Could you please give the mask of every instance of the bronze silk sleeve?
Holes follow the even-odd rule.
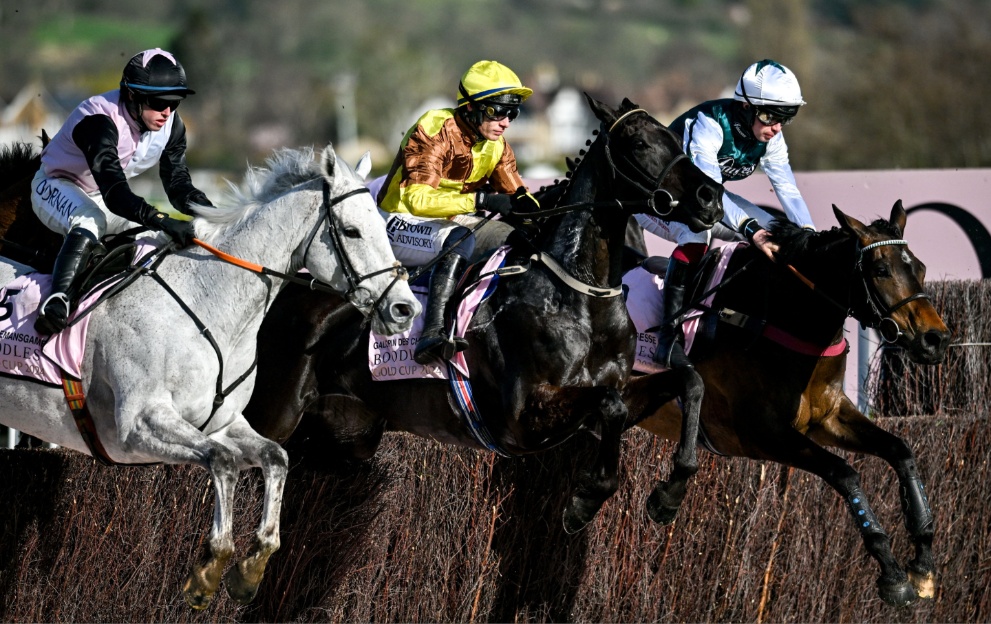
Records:
[[[514,152],[507,141],[504,146],[504,150],[500,159],[490,177],[490,183],[496,192],[512,194],[521,186],[525,186],[522,178],[518,171]]]
[[[411,135],[404,149],[404,167],[402,203],[411,214],[421,217],[447,218],[454,215],[472,213],[475,209],[475,199],[473,194],[462,194],[464,182],[472,168],[471,155],[457,152],[455,141],[460,141],[462,137],[451,137],[448,124],[444,126],[432,137],[419,125]]]

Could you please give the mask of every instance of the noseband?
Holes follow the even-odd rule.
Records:
[[[647,206],[654,215],[663,218],[669,216],[674,209],[679,203],[667,189],[663,188],[664,181],[678,162],[688,157],[682,152],[675,156],[663,169],[658,177],[654,178],[636,161],[627,154],[623,154],[622,158],[629,166],[636,178],[626,174],[614,163],[609,143],[609,135],[619,124],[635,113],[649,114],[644,110],[639,108],[627,112],[620,116],[609,128],[604,134],[604,147],[606,158],[614,177],[618,176],[648,197]],[[663,210],[658,207],[660,202],[667,205]]]
[[[923,292],[915,293],[890,306],[886,304],[876,289],[871,286],[872,282],[865,276],[863,261],[865,252],[881,246],[892,245],[907,245],[908,241],[901,239],[876,242],[863,247],[859,251],[856,266],[856,270],[860,275],[871,320],[869,326],[874,327],[885,342],[890,343],[896,342],[903,334],[900,328],[891,315],[897,310],[911,302],[922,299],[929,299],[928,295]]]

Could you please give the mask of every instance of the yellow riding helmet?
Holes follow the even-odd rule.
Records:
[[[457,106],[460,107],[472,101],[479,101],[496,97],[502,95],[518,95],[520,104],[533,94],[533,90],[523,86],[517,75],[507,67],[496,61],[483,60],[473,64],[462,77],[459,86],[459,93],[457,97]]]

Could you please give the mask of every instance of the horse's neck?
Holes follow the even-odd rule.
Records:
[[[585,208],[571,211],[560,218],[551,236],[544,240],[544,250],[558,260],[569,273],[587,283],[601,287],[616,287],[621,281],[620,263],[625,230],[625,220],[622,228],[611,222],[603,224],[596,218],[597,210]],[[600,194],[604,186],[597,177],[595,168],[589,165],[587,159],[576,171],[563,204],[579,204],[590,202],[604,201]],[[617,205],[615,211],[622,211]]]
[[[292,201],[294,205],[262,206],[243,221],[231,226],[215,244],[224,252],[236,258],[290,275],[301,268],[303,260],[302,243],[313,233],[318,215],[316,209],[303,208],[300,203],[317,206],[318,193],[294,192],[291,200],[285,196],[274,201],[285,203]],[[197,299],[204,299],[205,304],[197,307],[206,317],[215,316],[211,321],[233,336],[258,323],[277,293],[285,285],[282,279],[259,276],[253,271],[219,260],[204,263],[196,259],[189,259],[188,273],[194,286],[182,295]],[[230,302],[234,305],[217,306],[216,301]]]
[[[855,276],[853,272],[853,245],[843,242],[828,254],[816,258],[814,262],[797,262],[793,266],[800,276],[812,283],[811,287],[786,266],[765,264],[768,273],[762,278],[757,278],[758,288],[768,286],[776,291],[768,294],[775,302],[768,311],[768,321],[812,342],[823,343],[838,339],[843,330],[849,307],[851,290]]]

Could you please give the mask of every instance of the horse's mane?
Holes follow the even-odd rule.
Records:
[[[0,146],[0,185],[5,187],[37,171],[40,161],[40,153],[31,144],[17,141],[8,145]]]
[[[194,213],[207,222],[199,224],[198,232],[205,241],[215,240],[221,233],[233,228],[247,219],[261,206],[277,198],[294,187],[320,178],[322,174],[314,158],[314,148],[307,147],[299,149],[280,148],[266,159],[265,167],[248,166],[240,186],[228,181],[228,192],[217,206],[193,206]]]
[[[798,258],[816,254],[825,253],[837,243],[851,238],[850,233],[837,226],[821,231],[812,231],[801,227],[783,218],[777,218],[768,226],[772,239],[779,247],[778,255],[786,261],[791,262]],[[902,236],[897,228],[884,219],[880,218],[870,223],[869,228],[894,238]]]

